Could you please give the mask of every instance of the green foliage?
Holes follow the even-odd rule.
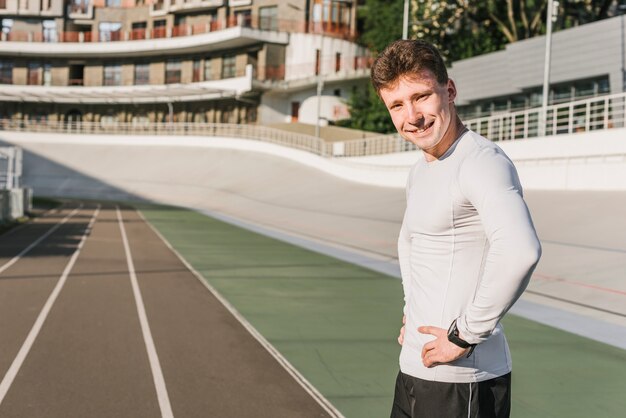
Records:
[[[360,9],[360,16],[364,21],[364,32],[361,37],[361,41],[374,53],[380,52],[390,43],[402,37],[403,21],[403,10],[404,0],[392,0],[388,1],[378,0],[365,0],[365,6]]]
[[[427,40],[439,48],[448,64],[463,59],[503,49],[509,43],[544,34],[547,0],[410,0],[409,38]],[[364,31],[360,40],[375,54],[383,50],[388,44],[402,36],[403,11],[404,0],[366,0],[364,5],[359,11],[364,23]],[[345,126],[377,132],[393,132],[394,128],[384,106],[372,88],[368,87],[355,93],[349,102],[351,119],[341,124]],[[626,4],[625,0],[560,0],[556,20],[552,27],[554,31],[595,21],[619,14],[618,4]]]
[[[383,133],[387,133],[396,132],[387,109],[370,84],[366,87],[354,90],[350,98],[348,104],[350,110],[351,118],[347,120],[342,121],[341,126],[362,130]]]

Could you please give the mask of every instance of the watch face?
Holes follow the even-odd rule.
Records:
[[[459,338],[459,334],[456,322],[456,319],[451,325],[448,331],[448,340],[454,344],[462,348],[467,348],[471,346],[472,345],[463,340]]]

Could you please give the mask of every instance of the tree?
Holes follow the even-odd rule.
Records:
[[[403,9],[404,0],[393,0],[389,1],[377,0],[366,0],[364,7],[359,9],[359,18],[364,20],[364,32],[359,40],[368,47],[374,56],[380,52],[390,43],[402,37]],[[351,117],[347,120],[341,121],[340,125],[356,129],[384,133],[395,131],[387,110],[369,82],[366,88],[355,89],[348,102]]]
[[[545,23],[548,0],[410,0],[409,37],[427,40],[437,46],[448,63],[478,55],[503,49],[507,44],[540,35],[545,34]],[[361,37],[361,42],[368,46],[374,55],[394,40],[401,38],[404,0],[366,0],[359,16],[364,22],[364,32]],[[620,12],[620,6],[626,6],[626,0],[559,0],[558,15],[552,30],[563,29],[614,16]],[[393,126],[385,108],[370,85],[367,90],[358,90],[349,101],[351,119],[343,124],[354,128],[384,132],[393,132]]]
[[[403,21],[403,10],[404,0],[392,0],[388,1],[378,0],[366,0],[364,6],[359,9],[359,18],[364,20],[364,31],[360,39],[373,53],[381,52],[388,44],[402,37]]]
[[[353,92],[348,102],[348,106],[350,110],[350,119],[342,121],[339,125],[356,129],[384,133],[396,132],[386,107],[375,91],[371,84],[368,83],[367,88],[357,89]]]

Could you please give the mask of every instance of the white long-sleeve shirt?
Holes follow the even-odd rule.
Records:
[[[498,146],[472,131],[466,131],[440,159],[431,162],[421,159],[412,167],[407,184],[407,205],[398,243],[398,249],[405,300],[404,312],[407,318],[404,342],[400,357],[400,367],[403,373],[426,380],[461,383],[487,380],[510,372],[512,364],[507,343],[499,321],[523,292],[540,257],[541,249],[528,209],[522,197],[522,189],[514,165]],[[422,364],[421,347],[435,336],[417,333],[418,326],[432,325],[446,329],[457,318],[459,332],[467,342],[478,344],[473,354],[450,363],[427,368]]]

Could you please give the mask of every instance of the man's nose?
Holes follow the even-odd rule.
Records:
[[[416,105],[412,103],[408,106],[407,107],[407,113],[408,121],[411,123],[416,123],[420,121],[423,117],[423,115]]]

